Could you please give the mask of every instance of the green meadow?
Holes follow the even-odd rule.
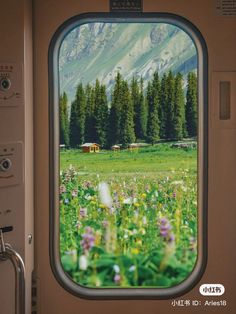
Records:
[[[60,154],[61,164],[61,170],[67,169],[71,165],[82,175],[87,175],[89,176],[98,174],[104,177],[109,176],[118,175],[120,176],[138,174],[147,174],[151,175],[156,174],[164,174],[168,175],[171,171],[179,171],[182,169],[188,169],[192,174],[196,174],[197,168],[197,150],[189,148],[184,149],[176,148],[172,148],[170,144],[160,144],[143,148],[134,149],[132,152],[127,149],[116,152],[109,150],[102,150],[98,153],[83,153],[81,149],[62,150]]]

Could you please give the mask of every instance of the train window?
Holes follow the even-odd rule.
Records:
[[[191,288],[199,279],[204,269],[206,257],[207,161],[207,64],[206,47],[199,31],[187,21],[179,17],[166,14],[136,16],[132,15],[125,17],[100,14],[93,16],[86,15],[74,18],[62,25],[52,39],[49,54],[50,110],[50,179],[51,221],[50,230],[51,262],[54,273],[62,285],[73,293],[82,296],[99,298],[172,297]]]

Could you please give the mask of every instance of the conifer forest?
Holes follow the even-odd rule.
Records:
[[[161,79],[156,71],[151,81],[149,81],[145,92],[142,77],[140,80],[133,78],[131,84],[124,80],[120,73],[117,74],[110,102],[108,99],[106,91],[106,86],[101,84],[97,79],[95,85],[85,85],[79,84],[77,88],[75,98],[71,105],[70,118],[66,92],[60,98],[60,143],[66,146],[75,148],[86,142],[97,143],[104,148],[108,148],[115,144],[119,144],[125,149],[129,144],[138,141],[146,141],[147,143],[156,144],[160,139],[167,140],[181,140],[188,137],[196,137],[197,133],[197,78],[195,72],[189,73],[187,80],[187,91],[185,94],[183,83],[183,77],[179,72],[175,75],[171,72],[164,74]]]

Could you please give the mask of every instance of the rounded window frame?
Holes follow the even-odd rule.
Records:
[[[50,212],[49,235],[49,247],[50,263],[52,271],[56,279],[64,289],[76,296],[88,299],[167,299],[180,296],[191,290],[200,280],[205,270],[207,263],[207,219],[208,197],[208,55],[206,43],[201,33],[196,26],[186,19],[176,14],[159,13],[87,13],[72,17],[63,23],[54,34],[49,45],[48,58],[49,90],[49,204]],[[198,251],[196,264],[190,275],[182,282],[174,287],[165,288],[88,288],[73,282],[71,278],[65,273],[60,260],[59,243],[59,176],[60,167],[59,158],[59,112],[58,108],[59,98],[59,54],[61,45],[64,39],[73,28],[92,22],[135,23],[165,23],[173,25],[185,31],[192,39],[197,51],[198,59],[198,166]]]

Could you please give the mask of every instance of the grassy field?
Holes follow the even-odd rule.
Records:
[[[60,154],[61,161],[60,192],[60,245],[61,261],[65,271],[75,282],[88,287],[170,287],[176,285],[186,279],[193,270],[197,256],[197,150],[190,148],[186,149],[174,148],[168,143],[142,148],[132,152],[123,150],[119,152],[104,151],[89,154],[83,153],[79,150],[63,150]]]
[[[97,154],[88,154],[84,153],[80,150],[68,150],[62,151],[60,155],[61,161],[61,170],[67,169],[71,164],[80,174],[89,175],[100,174],[105,176],[122,175],[129,175],[145,173],[167,174],[172,170],[179,171],[182,169],[188,169],[192,173],[196,173],[197,167],[196,168],[197,162],[196,158],[197,154],[197,149],[187,149],[187,150],[176,148],[171,148],[171,144],[159,144],[159,145],[142,148],[132,152],[125,150],[119,152],[103,151]]]

